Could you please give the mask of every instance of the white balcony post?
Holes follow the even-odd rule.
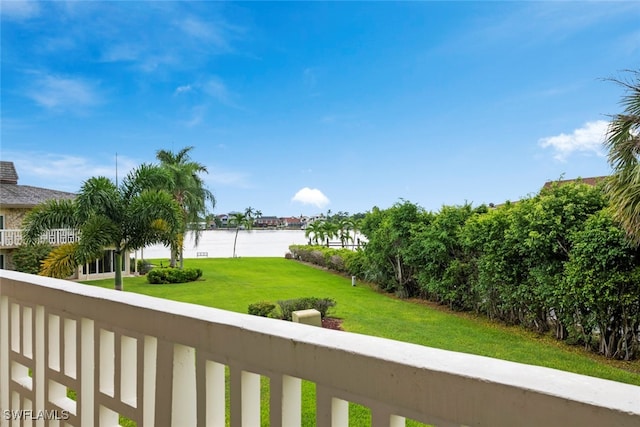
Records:
[[[0,285],[0,408],[10,408],[9,401],[9,326],[9,301],[8,297],[2,294],[2,288]],[[2,422],[0,425],[9,424]]]
[[[173,370],[173,391],[171,421],[171,426],[195,427],[197,423],[197,411],[195,361],[195,350],[191,347],[176,344],[174,347]]]

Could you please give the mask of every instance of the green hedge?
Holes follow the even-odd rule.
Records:
[[[263,317],[270,317],[275,309],[276,305],[272,303],[263,301],[258,303],[250,304],[248,307],[248,314],[255,315]]]
[[[361,259],[363,252],[359,250],[355,251],[343,248],[329,248],[324,246],[312,245],[291,245],[289,248],[291,255],[287,257],[325,267],[332,270],[351,275],[361,276]]]
[[[183,283],[194,281],[198,280],[202,275],[202,270],[197,268],[187,268],[183,269],[171,268],[154,268],[147,275],[147,279],[148,283],[153,284]]]

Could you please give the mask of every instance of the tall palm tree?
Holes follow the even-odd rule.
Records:
[[[212,211],[215,206],[215,197],[206,187],[199,174],[208,172],[207,168],[203,165],[190,159],[189,153],[195,147],[191,146],[182,149],[176,153],[166,150],[158,150],[155,155],[162,167],[168,171],[172,179],[168,189],[181,208],[183,219],[183,229],[177,234],[175,239],[171,244],[171,265],[175,266],[177,257],[180,257],[180,268],[183,268],[183,257],[184,237],[189,230],[194,233],[196,246],[203,230],[197,224],[208,215],[207,202],[210,202]]]
[[[60,228],[68,228],[78,230],[81,236],[78,243],[62,246],[53,251],[44,264],[43,274],[59,277],[68,277],[76,267],[95,260],[102,256],[105,249],[113,249],[115,253],[115,289],[122,290],[122,268],[124,256],[130,251],[141,248],[149,244],[170,242],[175,234],[182,226],[182,219],[179,206],[168,192],[161,190],[171,180],[165,171],[156,166],[143,164],[128,174],[119,186],[105,177],[93,177],[86,180],[75,200],[66,200],[50,201],[38,206],[28,213],[23,223],[24,236],[27,243],[35,243],[45,230]]]
[[[614,115],[608,129],[605,144],[609,152],[608,157],[609,162],[613,169],[613,174],[609,178],[605,187],[610,199],[614,212],[615,217],[621,222],[631,240],[636,244],[640,244],[640,103],[640,71],[628,71],[632,75],[628,80],[610,79],[621,86],[625,91],[621,104],[624,108],[624,112]]]
[[[253,220],[251,214],[251,208],[247,208],[244,213],[235,213],[231,215],[228,221],[230,225],[235,225],[236,229],[234,240],[233,253],[233,257],[236,258],[236,245],[237,241],[238,233],[241,227],[247,229],[251,229],[253,225]]]

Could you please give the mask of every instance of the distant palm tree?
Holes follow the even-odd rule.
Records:
[[[348,217],[342,217],[337,221],[338,235],[341,242],[341,246],[344,247],[349,241],[353,241],[355,239],[350,235],[350,230],[354,229],[355,225],[353,220]]]
[[[309,238],[310,235],[313,235],[313,239],[310,238],[310,242],[313,241],[316,245],[323,241],[325,236],[324,233],[323,222],[325,221],[319,220],[314,221],[310,222],[306,225],[305,230],[305,237]]]
[[[55,249],[45,261],[41,274],[62,278],[70,276],[76,267],[95,260],[102,257],[105,249],[113,249],[115,253],[115,289],[122,290],[122,268],[124,257],[128,252],[155,243],[168,243],[182,226],[182,218],[179,206],[168,192],[161,190],[171,180],[165,171],[158,167],[144,164],[128,174],[119,187],[106,177],[92,177],[87,180],[74,200],[53,200],[40,205],[27,214],[23,223],[23,232],[27,243],[35,243],[45,230],[60,228],[68,228],[78,230],[81,238],[77,243],[64,245]]]
[[[321,225],[324,237],[326,240],[326,245],[329,246],[329,242],[331,239],[339,236],[338,232],[339,226],[336,222],[327,220],[326,221],[322,221]]]
[[[165,150],[158,150],[155,155],[162,167],[168,171],[172,179],[168,190],[180,206],[183,217],[183,229],[176,235],[174,240],[171,244],[171,265],[175,267],[176,257],[180,257],[180,269],[184,264],[183,258],[184,240],[185,234],[189,231],[194,233],[196,246],[203,230],[199,225],[202,219],[206,217],[209,212],[206,206],[209,201],[212,211],[215,206],[215,197],[206,187],[200,175],[202,173],[208,173],[207,168],[203,165],[190,159],[189,152],[195,147],[189,146],[176,153]]]
[[[605,187],[610,199],[616,219],[620,221],[632,241],[636,244],[640,244],[640,100],[640,71],[630,71],[632,77],[626,81],[615,79],[610,79],[624,88],[625,92],[621,102],[624,107],[624,113],[614,115],[608,129],[605,144],[609,152],[608,157],[609,162],[613,169],[613,174],[609,178]]]
[[[250,230],[253,226],[253,212],[254,212],[252,208],[247,208],[244,213],[236,213],[232,214],[229,218],[229,225],[235,225],[236,231],[234,239],[233,254],[233,258],[237,257],[236,250],[237,239],[239,231],[241,227],[245,229]]]

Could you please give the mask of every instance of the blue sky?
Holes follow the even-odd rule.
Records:
[[[601,144],[609,116],[621,111],[622,88],[604,79],[624,76],[623,69],[640,69],[640,2],[329,2],[69,2],[1,1],[1,159],[15,162],[22,184],[77,192],[84,180],[96,174],[115,178],[116,152],[120,174],[143,162],[154,162],[157,149],[175,150],[193,145],[192,158],[209,168],[204,180],[217,198],[216,214],[253,207],[267,215],[287,216],[332,211],[363,212],[405,199],[435,211],[443,205],[498,203],[536,193],[546,180],[604,175],[610,172]]]

